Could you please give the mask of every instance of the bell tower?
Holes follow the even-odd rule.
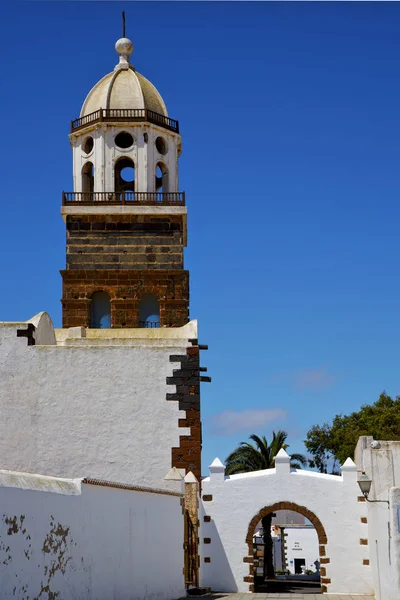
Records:
[[[120,59],[113,71],[105,76],[91,89],[82,106],[80,117],[71,122],[70,140],[73,154],[73,192],[63,192],[61,212],[66,225],[66,269],[61,272],[63,283],[62,305],[63,327],[83,326],[97,328],[174,327],[186,325],[189,315],[189,273],[184,268],[184,250],[187,240],[187,214],[184,192],[179,191],[178,162],[182,147],[178,121],[170,118],[163,100],[157,89],[129,62],[134,44],[124,36],[114,45]]]

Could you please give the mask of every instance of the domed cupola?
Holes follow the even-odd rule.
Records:
[[[66,201],[94,202],[111,198],[116,202],[122,200],[137,201],[150,198],[141,194],[160,194],[154,201],[163,201],[166,197],[161,194],[178,194],[178,158],[181,152],[181,140],[178,121],[170,118],[163,100],[155,86],[136,70],[130,63],[130,56],[133,51],[133,43],[123,36],[115,45],[120,60],[113,71],[101,79],[91,90],[84,101],[79,118],[72,121],[70,138],[74,156],[74,193],[67,196]],[[182,196],[177,196],[179,203]]]
[[[168,117],[166,106],[160,94],[153,84],[142,75],[138,73],[130,63],[129,58],[133,50],[133,43],[128,38],[121,38],[116,43],[116,49],[121,59],[112,72],[106,75],[91,89],[82,107],[80,117],[93,113],[101,108],[108,109],[146,109]]]

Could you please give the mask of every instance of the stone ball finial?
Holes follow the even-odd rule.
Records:
[[[132,41],[127,38],[121,38],[115,43],[115,48],[117,52],[120,56],[123,55],[127,55],[129,56],[133,51],[134,47]]]

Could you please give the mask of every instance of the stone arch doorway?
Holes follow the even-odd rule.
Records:
[[[320,565],[321,587],[322,593],[327,592],[327,588],[326,584],[331,582],[326,577],[326,564],[330,563],[330,559],[326,555],[326,547],[328,540],[326,532],[324,527],[319,519],[315,514],[305,507],[289,501],[282,501],[263,507],[258,513],[254,515],[249,524],[246,537],[246,541],[248,548],[248,554],[244,557],[243,561],[249,565],[249,574],[244,577],[244,581],[249,584],[249,591],[254,593],[255,589],[254,549],[253,544],[253,539],[257,524],[267,515],[276,511],[284,510],[288,510],[299,513],[309,520],[313,525],[317,533],[319,545]]]

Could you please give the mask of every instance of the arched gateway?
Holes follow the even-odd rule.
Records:
[[[201,585],[222,592],[245,592],[254,591],[254,567],[253,536],[257,523],[271,511],[292,510],[302,514],[314,525],[318,535],[322,592],[342,594],[373,594],[373,585],[369,556],[367,514],[366,505],[358,487],[356,466],[350,458],[343,464],[341,476],[322,474],[312,471],[291,469],[290,458],[282,449],[275,459],[275,468],[225,477],[225,467],[217,458],[210,467],[210,477],[203,479],[200,524]]]
[[[320,570],[322,584],[321,587],[322,591],[327,591],[327,587],[324,582],[326,574],[326,564],[331,561],[326,555],[327,534],[321,522],[317,516],[305,507],[292,502],[282,501],[262,508],[250,521],[246,538],[246,542],[248,546],[248,554],[243,558],[243,562],[248,563],[249,573],[245,580],[249,584],[249,591],[254,591],[254,551],[253,542],[257,524],[267,515],[276,511],[287,510],[299,513],[309,520],[314,526],[318,537],[320,560],[321,565]]]

